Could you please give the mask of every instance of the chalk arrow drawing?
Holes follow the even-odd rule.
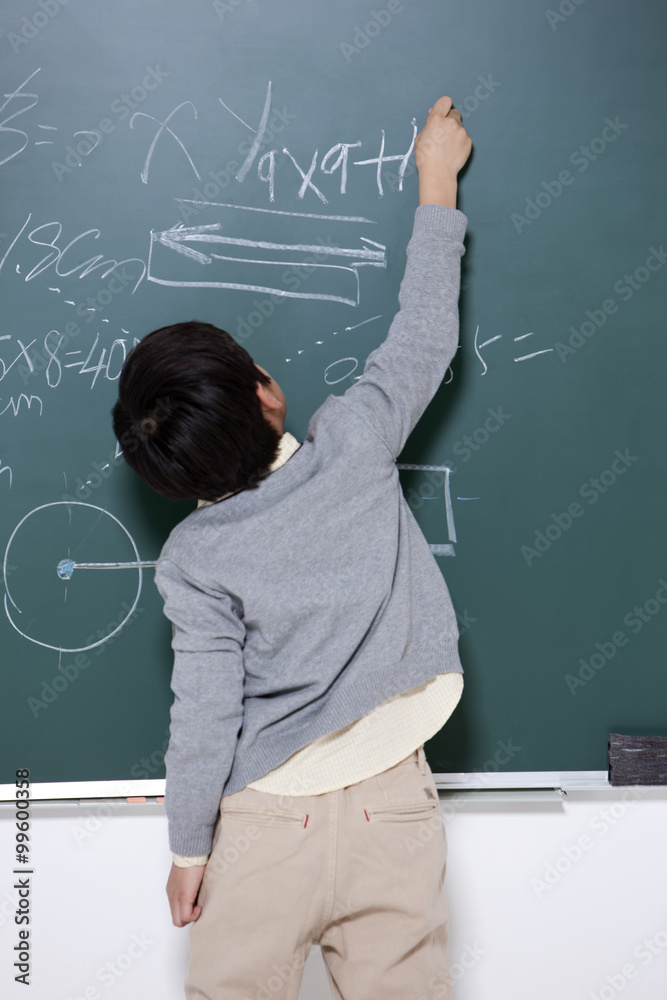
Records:
[[[285,297],[339,302],[355,306],[359,304],[359,269],[363,267],[386,267],[386,247],[361,235],[346,242],[353,244],[358,240],[360,245],[339,246],[321,239],[321,219],[334,224],[342,223],[367,224],[371,221],[355,217],[316,215],[256,209],[245,206],[209,205],[208,210],[222,209],[227,217],[246,211],[263,212],[263,221],[269,230],[284,224],[277,216],[288,215],[290,236],[302,231],[304,238],[297,242],[283,242],[279,236],[274,239],[252,239],[229,232],[238,220],[226,218],[225,223],[213,222],[195,226],[176,225],[161,231],[151,231],[147,280],[160,284],[185,287],[213,287],[266,293]],[[299,280],[285,288],[285,268],[290,268]],[[318,242],[313,241],[313,222],[319,219],[317,228]]]

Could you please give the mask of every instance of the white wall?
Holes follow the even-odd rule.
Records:
[[[451,917],[451,963],[455,981],[454,1000],[580,1000],[664,1000],[667,996],[667,789],[614,790],[570,793],[565,801],[480,801],[479,793],[454,809],[441,797],[449,844],[448,889]],[[11,807],[0,806],[0,994],[4,1000],[29,997],[33,1000],[147,1000],[183,1000],[182,983],[187,963],[188,931],[172,926],[164,888],[170,865],[163,805],[32,805],[32,970],[30,991],[13,981],[16,894],[12,887],[14,828]],[[332,997],[318,947],[313,949],[305,968],[300,1000],[328,1000]],[[118,961],[125,970],[114,973],[105,966]]]

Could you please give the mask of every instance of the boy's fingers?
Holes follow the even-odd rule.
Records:
[[[183,927],[189,923],[197,920],[201,913],[203,907],[199,906],[192,907],[190,900],[180,900],[175,903],[172,909],[172,915],[174,926]]]
[[[429,115],[433,113],[447,116],[451,109],[453,104],[452,99],[448,96],[442,96],[437,100],[429,111]]]

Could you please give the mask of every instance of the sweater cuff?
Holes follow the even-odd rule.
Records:
[[[468,219],[460,210],[446,206],[434,204],[419,205],[416,210],[413,231],[413,235],[424,232],[432,232],[437,235],[448,236],[458,241],[462,241],[466,231]]]
[[[213,839],[214,825],[199,828],[193,831],[192,828],[178,827],[168,825],[168,837],[169,847],[172,853],[185,857],[199,857],[211,852]]]
[[[196,866],[205,866],[210,856],[209,854],[196,857],[186,857],[182,855],[174,853],[173,856],[173,862],[177,867],[184,868]]]

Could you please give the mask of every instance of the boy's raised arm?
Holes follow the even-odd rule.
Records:
[[[426,125],[415,141],[415,156],[419,172],[420,207],[416,211],[413,234],[408,246],[406,268],[399,295],[400,311],[395,315],[385,342],[368,356],[362,378],[340,399],[355,410],[375,429],[395,458],[400,453],[411,431],[436,391],[455,353],[458,341],[458,300],[460,281],[460,259],[464,252],[463,239],[468,219],[456,209],[457,174],[467,160],[471,150],[471,141],[449,97],[441,97],[430,110]]]

